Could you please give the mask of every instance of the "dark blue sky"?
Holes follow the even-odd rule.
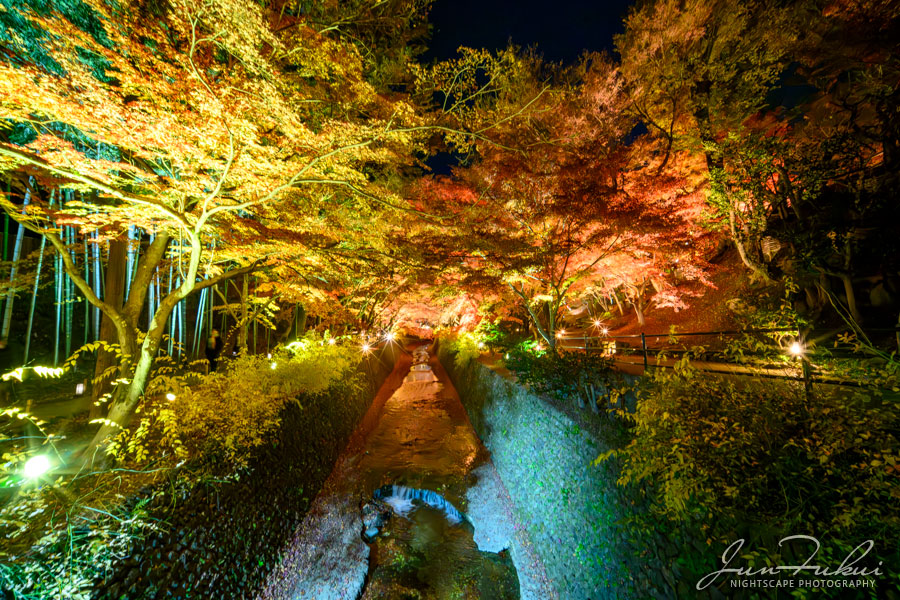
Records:
[[[612,36],[622,31],[622,22],[631,3],[625,0],[567,1],[507,0],[435,0],[430,18],[434,28],[429,51],[424,58],[446,59],[455,56],[456,48],[462,45],[479,48],[496,49],[505,47],[508,39],[521,46],[535,45],[547,60],[572,62],[585,50],[613,50]]]

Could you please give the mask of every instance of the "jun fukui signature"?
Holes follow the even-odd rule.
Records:
[[[779,542],[779,546],[794,540],[805,540],[813,543],[813,550],[801,565],[785,565],[767,566],[756,569],[749,567],[731,567],[730,565],[745,544],[745,539],[739,539],[728,546],[722,555],[723,568],[706,575],[697,582],[696,589],[703,590],[710,586],[722,575],[730,574],[740,577],[777,576],[785,573],[795,575],[802,573],[820,577],[863,577],[883,575],[879,567],[871,568],[854,566],[874,548],[874,540],[868,540],[860,544],[851,551],[837,567],[833,569],[812,563],[821,547],[820,543],[815,537],[804,535],[793,535],[784,538]],[[879,561],[878,566],[882,565],[883,561]]]

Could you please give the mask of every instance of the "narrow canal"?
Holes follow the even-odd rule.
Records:
[[[448,599],[477,598],[499,600],[520,598],[519,580],[506,543],[498,540],[512,538],[510,519],[498,498],[503,493],[472,493],[475,486],[485,486],[486,472],[493,472],[488,454],[472,427],[458,396],[435,358],[429,355],[428,346],[420,345],[399,360],[393,377],[393,393],[383,402],[376,426],[356,437],[315,501],[260,597],[266,599]],[[391,379],[385,385],[381,393],[391,393]],[[372,410],[379,410],[378,397]]]

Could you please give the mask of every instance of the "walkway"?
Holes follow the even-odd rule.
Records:
[[[282,556],[282,564],[271,574],[260,599],[302,599],[461,598],[506,599],[551,597],[541,565],[512,517],[511,502],[444,371],[423,345],[414,351],[415,361],[404,355],[373,404],[377,425],[370,413],[365,420]],[[470,523],[452,524],[442,512],[417,502],[408,514],[395,514],[371,544],[363,542],[361,511],[376,489],[388,483],[436,492],[466,515]]]

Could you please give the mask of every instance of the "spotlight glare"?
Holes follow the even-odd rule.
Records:
[[[384,337],[386,341],[391,342],[394,340],[394,333],[392,332],[387,332]]]
[[[799,342],[795,341],[790,345],[789,350],[792,355],[798,357],[803,354],[803,347]]]
[[[273,370],[277,368],[277,364],[276,362],[272,362],[270,365],[270,368],[273,369]]]
[[[601,333],[605,336],[606,334],[607,336],[609,332],[608,328],[604,327],[601,329]]]
[[[363,353],[368,353],[370,350],[370,345],[367,343],[362,345],[362,349]]]
[[[50,460],[44,455],[36,455],[29,459],[25,464],[23,468],[23,472],[24,476],[30,479],[35,479],[41,477],[50,470],[51,466]]]
[[[334,345],[336,343],[334,338],[329,338],[328,340],[328,344],[330,345]]]
[[[173,401],[176,399],[176,395],[174,393],[170,392],[165,396],[168,401]]]

